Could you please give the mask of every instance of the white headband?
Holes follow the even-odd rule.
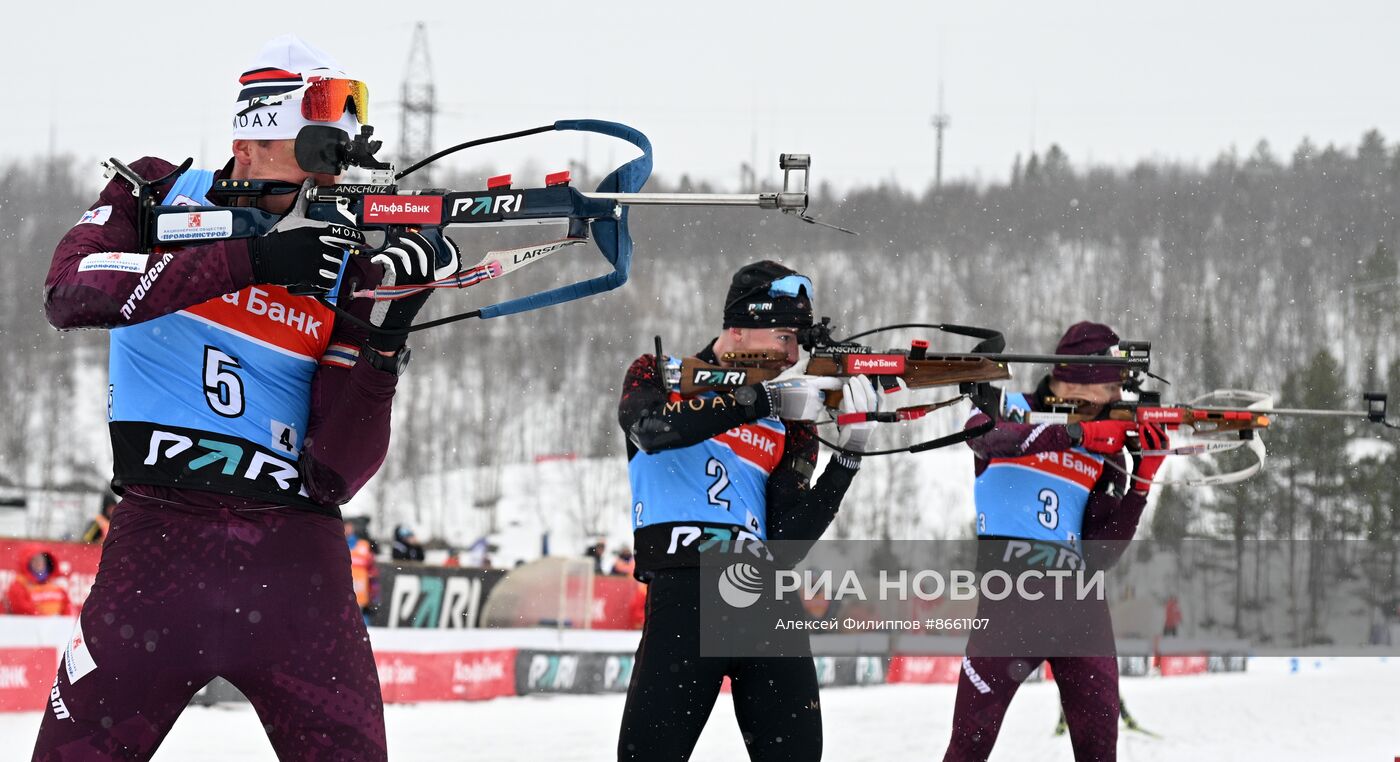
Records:
[[[312,125],[336,127],[352,138],[358,134],[360,125],[354,113],[346,111],[337,122],[313,122],[304,118],[301,112],[302,99],[298,98],[273,105],[263,105],[244,114],[233,116],[233,138],[267,140],[294,139],[302,127]],[[238,110],[242,111],[248,105],[246,101],[240,101]]]
[[[339,65],[332,57],[292,33],[270,40],[261,50],[248,70],[240,78],[240,91],[235,104],[232,126],[234,139],[258,139],[265,140],[294,139],[303,126],[316,125],[336,127],[352,138],[358,134],[360,125],[353,112],[344,113],[337,122],[311,122],[301,115],[301,94],[293,92],[303,87],[309,76],[348,78]],[[248,110],[258,97],[294,94],[289,100]]]

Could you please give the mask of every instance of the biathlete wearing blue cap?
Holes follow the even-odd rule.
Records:
[[[769,540],[796,541],[774,563],[795,564],[833,520],[861,459],[837,453],[812,486],[818,448],[813,422],[822,409],[824,391],[840,387],[839,379],[799,377],[686,398],[660,376],[658,368],[679,365],[679,359],[642,355],[627,370],[618,418],[627,439],[638,579],[649,584],[643,633],[634,664],[618,745],[618,760],[677,762],[689,759],[726,677],[730,679],[737,716],[751,760],[815,760],[821,757],[822,733],[817,677],[804,634],[793,652],[778,656],[701,656],[702,628],[723,629],[722,623],[701,619],[701,553],[740,551],[742,558],[755,559]],[[785,368],[798,360],[797,329],[812,325],[810,280],[785,267],[766,261],[743,267],[734,277],[724,306],[724,332],[696,355],[705,362],[718,363],[727,351],[776,349],[786,354]],[[844,384],[843,412],[872,412],[878,409],[878,395],[866,377],[853,377]],[[839,445],[851,450],[864,450],[873,422],[842,427]],[[729,538],[723,542],[708,542],[700,538]]]

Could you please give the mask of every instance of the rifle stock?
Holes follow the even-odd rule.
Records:
[[[739,387],[773,379],[781,373],[778,369],[763,367],[740,367],[711,364],[694,357],[685,357],[681,364],[680,391],[682,395],[692,395],[710,391],[731,391]]]
[[[1184,405],[1175,406],[1134,402],[1118,402],[1111,404],[1105,415],[1106,419],[1150,423],[1170,428],[1185,427],[1200,433],[1229,432],[1242,432],[1266,429],[1271,425],[1271,417],[1264,412],[1244,409],[1210,408],[1201,408]],[[1063,418],[1064,423],[1089,422],[1097,418],[1069,411]],[[1060,403],[1067,405],[1077,403],[1052,398],[1048,401],[1053,405]],[[1049,422],[1043,413],[1041,420]]]
[[[896,410],[856,415],[866,422],[894,423],[918,420],[931,412],[966,400],[989,419],[983,424],[912,445],[857,453],[864,456],[924,451],[954,445],[982,435],[995,426],[1001,393],[991,382],[1010,380],[1010,363],[1111,365],[1121,367],[1124,384],[1135,383],[1138,375],[1148,373],[1151,344],[1144,342],[1123,342],[1104,356],[1004,354],[1005,339],[998,330],[953,324],[903,323],[875,328],[840,339],[832,337],[830,319],[824,316],[821,321],[796,330],[797,341],[811,355],[801,372],[810,376],[847,377],[865,375],[886,393],[902,385],[911,389],[957,386],[957,395],[951,399],[902,407]],[[725,352],[712,364],[693,357],[667,360],[666,383],[685,395],[724,390],[778,378],[790,352],[775,349],[760,351]],[[932,330],[944,334],[978,340],[972,351],[929,353],[930,340],[912,339],[906,349],[879,350],[855,340],[877,334],[910,329]],[[836,409],[843,399],[840,390],[825,393],[824,405]],[[837,451],[856,454],[818,436],[818,440]]]
[[[921,359],[909,359],[901,355],[843,353],[813,355],[803,372],[816,376],[850,376],[865,372],[873,376],[898,376],[911,390],[1010,379],[1010,373],[1005,365],[984,358],[931,356]],[[739,352],[726,352],[722,358],[724,365],[711,364],[693,357],[683,358],[680,391],[684,396],[710,391],[727,391],[746,385],[774,379],[781,371],[765,364],[786,360],[786,354],[776,349]],[[859,370],[856,362],[846,358],[891,358],[898,357],[898,372],[886,373]],[[841,403],[842,391],[834,390],[826,393],[827,407],[835,408]]]

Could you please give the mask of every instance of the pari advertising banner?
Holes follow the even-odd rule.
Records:
[[[371,626],[395,628],[427,628],[450,629],[474,628],[480,626],[480,615],[490,591],[506,572],[501,570],[430,566],[406,563],[379,563],[381,601],[371,620]]]

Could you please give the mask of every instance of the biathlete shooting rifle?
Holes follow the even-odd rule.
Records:
[[[442,230],[466,226],[565,224],[565,236],[532,246],[488,252],[479,262],[429,284],[357,290],[352,296],[380,300],[401,299],[426,289],[467,288],[503,276],[564,249],[585,245],[591,238],[612,269],[610,273],[391,332],[365,323],[334,304],[340,281],[327,293],[310,293],[341,316],[377,333],[406,333],[469,318],[487,319],[543,308],[615,289],[628,280],[633,247],[628,225],[629,206],[723,206],[777,210],[813,224],[834,227],[808,216],[810,155],[781,154],[782,191],[745,194],[641,193],[652,171],[652,147],[646,135],[624,124],[595,120],[564,120],[535,128],[468,141],[440,151],[397,173],[392,165],[373,158],[381,143],[371,139],[373,128],[366,125],[353,141],[337,128],[316,125],[303,127],[296,139],[295,154],[300,167],[309,173],[338,174],[353,166],[371,171],[370,183],[310,187],[270,180],[218,180],[206,195],[221,202],[219,206],[160,206],[156,188],[190,168],[190,158],[167,177],[147,181],[115,158],[103,163],[109,175],[118,174],[130,182],[141,209],[138,232],[146,253],[160,246],[262,236],[283,217],[248,204],[263,196],[305,193],[307,218],[385,233],[383,246],[343,254],[341,275],[352,254],[373,255],[391,242],[395,233],[414,229],[440,236]],[[549,174],[543,187],[513,188],[509,174],[489,180],[485,190],[424,189],[400,190],[397,182],[421,168],[464,149],[555,131],[577,131],[619,138],[637,147],[643,154],[614,169],[592,193],[574,189],[568,172]]]
[[[957,387],[958,394],[948,399],[881,412],[841,414],[819,424],[845,425],[865,421],[896,423],[911,421],[966,400],[990,419],[984,424],[905,447],[857,453],[866,456],[933,450],[966,441],[992,430],[1001,410],[1001,391],[991,383],[1011,378],[1009,364],[1024,363],[1121,365],[1126,380],[1149,374],[1151,343],[1123,341],[1110,356],[1005,353],[1005,337],[996,330],[962,325],[912,323],[883,326],[839,339],[832,338],[830,318],[822,317],[821,322],[798,331],[798,341],[809,354],[804,368],[792,371],[807,375],[830,376],[867,375],[883,392],[940,387]],[[687,396],[709,391],[724,390],[778,378],[781,374],[776,364],[786,359],[782,351],[725,352],[717,366],[689,356],[664,368],[665,378]],[[979,340],[970,352],[944,352],[932,350],[929,340],[915,338],[907,348],[878,349],[857,341],[873,335],[907,329],[925,329]],[[840,390],[826,392],[825,405],[834,412],[841,400]],[[843,453],[848,451],[821,437],[822,443]],[[657,357],[664,357],[657,337]]]

